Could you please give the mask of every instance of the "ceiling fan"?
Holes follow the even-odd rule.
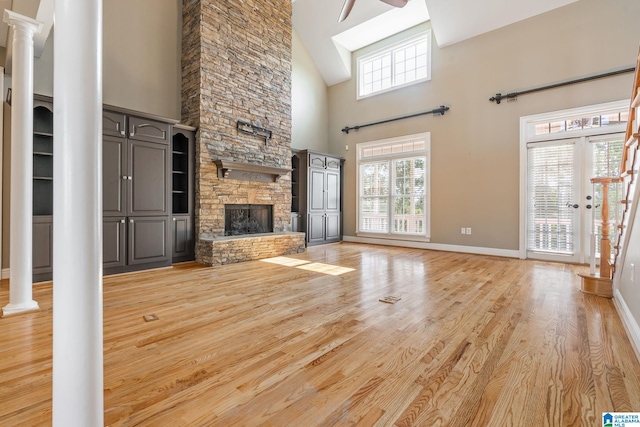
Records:
[[[338,19],[338,23],[342,22],[347,18],[351,11],[355,3],[355,0],[345,0],[342,10]],[[407,4],[408,0],[379,0],[390,5],[400,8],[404,7]]]

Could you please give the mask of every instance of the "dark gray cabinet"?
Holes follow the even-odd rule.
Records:
[[[172,224],[173,230],[172,249],[172,259],[174,263],[193,260],[195,256],[194,217],[195,143],[195,128],[179,125],[175,125],[172,130]]]
[[[52,217],[34,216],[33,219],[32,250],[33,256],[32,260],[33,276],[34,282],[42,281],[51,279],[52,271],[53,232],[53,226]]]
[[[129,217],[128,224],[128,265],[135,265],[162,262],[170,260],[170,248],[169,241],[170,237],[169,222],[169,216],[152,216],[148,217]]]
[[[126,217],[103,217],[103,268],[106,269],[117,267],[124,267],[126,264]]]
[[[171,199],[170,195],[171,181],[171,149],[169,142],[170,124],[162,121],[140,117],[124,112],[105,110],[103,116],[103,264],[105,274],[115,273],[171,265]]]
[[[342,158],[306,150],[292,152],[292,230],[296,224],[298,231],[306,231],[308,245],[320,244],[340,241],[342,237],[341,217],[342,205],[341,197],[342,191]]]
[[[128,160],[127,177],[127,215],[169,215],[169,200],[168,196],[170,183],[169,178],[169,149],[168,145],[133,140],[129,140]]]

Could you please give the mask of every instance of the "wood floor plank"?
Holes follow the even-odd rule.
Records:
[[[216,267],[188,263],[162,269],[104,278],[104,357],[105,425],[114,426],[414,426],[552,426],[597,425],[601,411],[640,411],[640,365],[611,300],[580,293],[577,273],[586,267],[544,262],[380,246],[345,243],[310,247],[304,254]],[[50,282],[33,287],[41,311],[0,319],[0,425],[51,425],[52,287]],[[9,301],[8,281],[0,281],[0,305]],[[389,295],[402,297],[396,304],[385,304],[378,299]],[[155,313],[160,319],[146,323],[142,316]]]

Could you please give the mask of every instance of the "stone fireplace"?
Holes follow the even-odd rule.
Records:
[[[182,118],[184,123],[198,128],[196,146],[196,178],[195,211],[196,261],[211,265],[255,259],[304,251],[304,233],[290,233],[291,180],[289,172],[291,168],[291,44],[292,32],[290,0],[252,0],[245,2],[225,0],[183,0],[182,91]],[[271,233],[244,236],[227,235],[225,205],[271,205]],[[239,122],[269,131],[269,137],[259,137],[240,131]]]
[[[273,232],[272,205],[231,204],[225,205],[225,236],[234,236],[254,234],[267,233]]]

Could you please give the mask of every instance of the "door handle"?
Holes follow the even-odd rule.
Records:
[[[576,209],[580,206],[577,204],[572,204],[569,202],[567,202],[566,205],[567,207],[571,207],[575,209]]]
[[[593,206],[589,204],[587,205],[586,206],[587,209],[591,209],[592,207]]]

